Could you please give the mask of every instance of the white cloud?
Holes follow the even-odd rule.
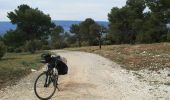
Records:
[[[12,11],[19,5],[22,4],[27,4],[34,8],[38,8],[48,15],[49,13],[53,20],[83,20],[86,18],[90,17],[96,20],[107,20],[107,15],[110,11],[112,7],[121,7],[124,5],[125,5],[126,0],[11,0],[0,0],[0,20],[8,20],[7,16],[6,18],[7,12]]]

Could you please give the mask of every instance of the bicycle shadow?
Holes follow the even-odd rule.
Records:
[[[91,88],[95,89],[96,87],[96,85],[88,83],[78,83],[74,82],[70,82],[66,84],[65,83],[62,89],[64,91],[71,90],[69,89],[73,90],[72,89],[84,88],[88,89],[86,88]]]
[[[85,83],[81,82],[83,83],[75,82],[70,82],[66,83],[60,83],[58,87],[59,87],[60,91],[54,96],[54,98],[63,99],[68,99],[68,100],[72,98],[84,98],[88,99],[93,97],[94,98],[102,98],[102,97],[98,95],[94,95],[92,92],[96,90],[97,86],[93,84],[89,83]]]

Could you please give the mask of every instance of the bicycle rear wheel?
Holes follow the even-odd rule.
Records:
[[[40,74],[37,78],[34,85],[34,90],[36,95],[39,99],[46,100],[51,98],[54,94],[56,90],[57,86],[56,83],[57,85],[58,76],[56,75],[51,75],[47,72],[44,72]],[[57,80],[56,78],[57,76]]]

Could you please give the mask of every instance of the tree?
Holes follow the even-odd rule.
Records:
[[[84,19],[86,20],[81,23],[80,24],[80,33],[82,37],[82,38],[84,41],[88,41],[89,46],[90,45],[94,44],[92,42],[93,38],[90,34],[90,26],[93,24],[95,24],[95,21],[93,19],[89,18],[86,18],[88,19]]]
[[[166,41],[166,37],[167,29],[166,24],[168,24],[164,22],[169,19],[163,15],[165,12],[165,16],[167,14],[167,10],[169,9],[167,5],[169,1],[163,0],[127,0],[126,4],[124,7],[120,8],[113,8],[109,14],[109,16],[108,14],[110,24],[109,27],[109,34],[112,39],[112,42],[120,44],[121,43],[132,43],[132,44],[136,42],[140,43],[143,42],[147,43],[156,42],[162,42]],[[151,10],[152,11],[144,12],[144,11],[146,7],[146,3]],[[167,4],[166,4],[160,2],[162,1],[166,2]],[[165,7],[162,7],[163,4],[165,5]],[[146,37],[148,38],[143,38],[147,36],[146,35],[150,35]],[[163,13],[161,11],[162,8]]]
[[[75,36],[77,39],[79,47],[81,47],[81,37],[80,30],[80,26],[76,24],[73,24],[70,28],[70,32],[74,34],[75,34]]]
[[[3,41],[3,39],[1,35],[0,37],[0,41]]]
[[[20,30],[24,32],[25,33],[23,37],[27,39],[24,40],[30,40],[39,39],[43,38],[43,37],[48,35],[50,27],[54,27],[54,25],[51,21],[51,20],[50,16],[43,13],[43,12],[36,8],[37,9],[32,8],[27,5],[20,5],[19,7],[12,12],[8,13],[8,16],[7,17],[11,20],[12,24],[16,24],[17,26],[17,30]]]
[[[62,26],[57,26],[53,28],[51,34],[51,38],[52,42],[55,42],[61,39],[60,38],[61,33],[64,33],[64,30]]]
[[[109,32],[111,39],[112,37],[112,42],[117,44],[126,43],[130,43],[131,39],[131,37],[130,37],[132,32],[131,21],[129,20],[131,16],[130,17],[131,12],[127,7],[119,8],[114,7],[108,15],[109,19]]]
[[[1,58],[5,55],[6,51],[6,47],[5,44],[1,41],[0,42],[0,59],[3,59]]]
[[[167,41],[170,42],[170,28],[167,34]]]
[[[31,41],[27,41],[25,45],[26,52],[27,51],[31,53],[35,53],[36,50],[40,50],[42,47],[42,42],[41,44],[40,40],[29,40]]]
[[[102,38],[106,38],[106,37],[108,30],[105,26],[101,25],[100,25],[99,38],[99,48],[101,49],[102,42]]]
[[[94,25],[93,23],[90,27],[90,35],[93,36],[93,40],[96,40],[97,39],[99,47],[101,50],[102,41],[102,37],[103,33],[106,33],[106,28],[104,26],[98,25],[96,22]]]
[[[146,3],[147,5],[151,11],[151,17],[152,21],[156,26],[155,25],[155,30],[157,30],[157,34],[159,34],[159,42],[163,42],[167,40],[167,36],[166,38],[168,30],[167,25],[168,24],[170,23],[170,1],[168,0],[146,0]]]
[[[145,2],[145,0],[127,0],[126,5],[127,9],[128,7],[130,11],[131,10],[133,13],[132,12],[133,16],[130,17],[132,17],[136,19],[136,18],[139,19],[143,19],[143,11],[144,11],[146,7]]]
[[[26,33],[21,30],[9,30],[9,32],[8,30],[4,36],[3,35],[3,40],[6,46],[7,44],[7,46],[12,48],[16,48],[20,47],[20,46],[25,44],[26,36],[25,38]]]
[[[170,1],[168,0],[146,0],[146,3],[149,8],[157,19],[159,19],[162,23],[166,23],[167,25],[167,22],[170,22]]]
[[[137,35],[136,42],[139,43],[152,43],[153,42],[152,37],[152,36],[151,32],[146,32],[148,33],[144,32],[146,33],[138,33]]]
[[[60,48],[62,44],[62,34],[64,34],[64,30],[62,26],[56,26],[55,28],[54,26],[54,30],[53,28],[51,34],[52,46],[55,48]]]

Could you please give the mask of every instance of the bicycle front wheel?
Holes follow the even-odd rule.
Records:
[[[53,75],[48,74],[48,72],[44,72],[38,76],[35,82],[34,86],[34,90],[36,95],[39,99],[46,100],[50,99],[54,94],[56,90],[57,86],[56,83],[57,85],[57,79],[55,78],[59,76]]]

